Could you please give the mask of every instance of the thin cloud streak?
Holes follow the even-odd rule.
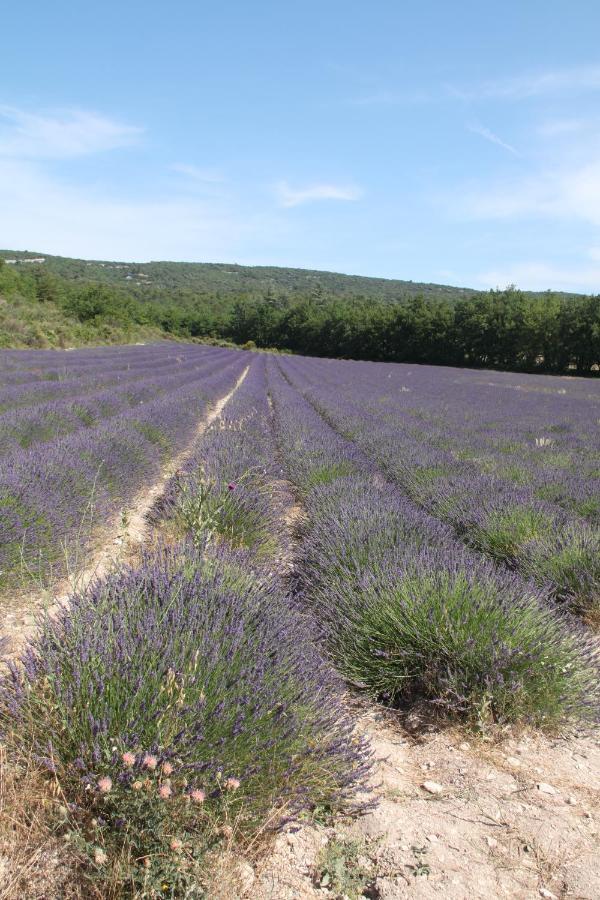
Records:
[[[12,106],[0,105],[0,156],[20,159],[69,159],[130,146],[137,141],[142,133],[142,129],[121,123],[95,112],[78,109],[60,109],[41,114],[28,112]]]
[[[339,185],[328,183],[320,183],[300,188],[293,188],[285,181],[280,181],[275,187],[276,194],[280,205],[286,208],[290,208],[313,202],[326,200],[355,201],[363,197],[363,192],[360,188],[350,185]]]
[[[508,78],[487,81],[473,87],[463,88],[453,84],[446,84],[445,88],[449,96],[463,101],[488,99],[495,100],[526,100],[531,98],[600,91],[600,65],[589,65],[528,73]]]
[[[537,131],[540,136],[553,138],[572,135],[582,131],[588,127],[592,127],[596,124],[593,120],[581,119],[558,118],[545,121],[537,127]]]
[[[521,155],[515,147],[501,139],[501,138],[490,129],[484,126],[475,123],[468,126],[469,131],[502,148],[508,152],[516,156],[520,156]]]

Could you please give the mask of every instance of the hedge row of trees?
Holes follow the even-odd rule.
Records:
[[[257,303],[237,302],[231,313],[226,336],[237,342],[252,340],[260,347],[284,347],[303,354],[364,359],[563,373],[571,371],[586,375],[600,367],[600,297],[567,298],[550,295],[532,297],[513,288],[455,301],[413,298],[395,304],[352,301],[310,299],[292,303],[283,303],[269,297]]]
[[[21,275],[27,291],[41,303],[58,305],[70,318],[92,325],[103,324],[153,326],[170,335],[224,339],[241,344],[251,341],[261,348],[273,347],[309,355],[559,373],[597,374],[600,367],[600,296],[531,295],[512,287],[458,299],[414,297],[399,297],[396,302],[328,296],[319,287],[306,299],[281,295],[222,297],[183,291],[161,292],[146,299],[111,284],[72,282],[41,270]]]

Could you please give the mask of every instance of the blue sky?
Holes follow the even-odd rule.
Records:
[[[0,246],[91,258],[148,260],[167,259],[285,265],[483,287],[516,283],[522,287],[600,292],[600,5],[592,0],[472,0],[269,2],[112,2],[35,2],[3,8],[0,65]]]

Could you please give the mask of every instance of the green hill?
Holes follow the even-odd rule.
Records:
[[[305,269],[227,264],[174,262],[162,261],[143,263],[111,261],[92,261],[63,257],[28,251],[14,251],[0,250],[0,258],[17,260],[15,268],[24,269],[38,264],[27,261],[43,257],[45,269],[61,277],[76,281],[95,281],[121,286],[135,293],[143,292],[151,295],[160,290],[175,291],[190,291],[201,294],[240,295],[263,295],[269,292],[294,297],[305,296],[320,290],[329,295],[340,297],[362,297],[394,302],[402,297],[420,295],[433,298],[460,298],[473,295],[478,292],[472,289],[409,281],[376,278]]]

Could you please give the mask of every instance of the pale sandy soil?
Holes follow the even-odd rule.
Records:
[[[376,709],[357,711],[359,728],[370,736],[376,759],[374,774],[379,806],[358,819],[328,826],[298,823],[287,827],[255,868],[242,867],[245,888],[236,895],[255,900],[321,900],[344,895],[319,885],[321,855],[329,843],[351,839],[360,845],[363,866],[368,872],[364,896],[389,900],[408,897],[499,898],[571,897],[580,900],[597,900],[600,896],[600,729],[591,734],[552,739],[525,733],[493,742],[465,737],[460,731],[428,731],[418,727],[409,730],[396,714]]]

